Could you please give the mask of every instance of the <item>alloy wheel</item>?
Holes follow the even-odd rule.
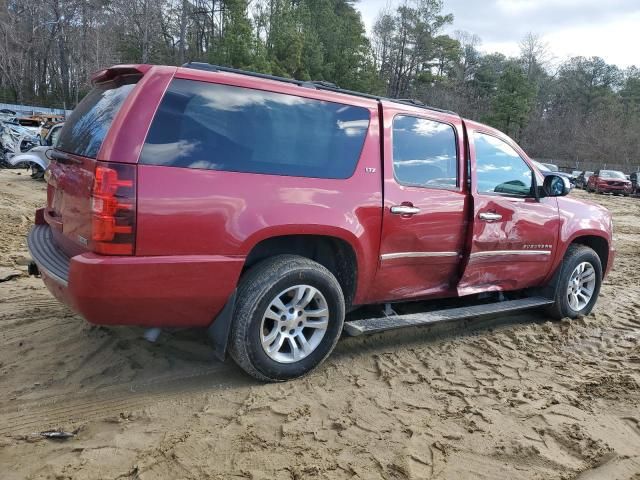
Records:
[[[596,272],[593,266],[588,262],[582,262],[575,268],[569,278],[567,293],[567,297],[569,305],[575,312],[579,312],[587,306],[593,297],[596,285]]]
[[[260,339],[262,347],[267,356],[278,363],[294,363],[310,355],[318,346],[324,337],[327,330],[329,319],[329,309],[324,295],[317,289],[309,285],[295,285],[279,293],[270,303],[263,316],[260,327]]]

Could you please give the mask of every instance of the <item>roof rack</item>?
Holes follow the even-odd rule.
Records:
[[[414,99],[400,99],[390,98],[339,88],[336,84],[326,81],[306,81],[254,72],[202,62],[189,62],[182,65],[183,68],[187,68],[215,72],[223,72],[243,75],[282,82],[297,85],[303,87],[329,91],[380,101],[389,101],[402,104],[415,106],[430,110],[453,115],[459,115],[452,111],[429,106],[418,100]]]
[[[427,107],[425,103],[419,100],[415,99],[411,99],[407,98],[408,99],[402,98],[396,99],[397,102],[405,103],[423,107]]]

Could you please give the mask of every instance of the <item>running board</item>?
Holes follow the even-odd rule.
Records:
[[[427,325],[439,322],[466,319],[483,316],[500,314],[550,305],[554,300],[539,297],[531,297],[522,299],[498,302],[467,307],[455,308],[434,311],[423,313],[418,313],[349,321],[344,323],[344,329],[349,336],[356,336],[407,327]]]

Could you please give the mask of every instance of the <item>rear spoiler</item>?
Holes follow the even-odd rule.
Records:
[[[139,74],[144,75],[153,66],[146,64],[130,64],[128,65],[118,65],[95,72],[91,76],[91,80],[92,84],[95,84],[109,81],[121,75]]]

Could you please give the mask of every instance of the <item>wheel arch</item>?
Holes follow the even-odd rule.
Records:
[[[15,155],[7,162],[13,166],[16,166],[21,163],[36,164],[44,170],[46,170],[48,163],[43,160],[37,155],[33,153],[28,152]]]
[[[554,298],[558,287],[561,273],[567,253],[572,245],[583,245],[592,249],[600,259],[603,279],[610,265],[611,258],[609,258],[610,252],[609,240],[605,236],[598,233],[590,232],[577,233],[564,244],[563,250],[558,252],[548,278],[539,286],[529,290],[532,295],[539,295],[548,298]]]
[[[262,239],[254,243],[247,254],[243,268],[242,273],[246,272],[249,268],[262,260],[276,255],[287,254],[299,255],[317,262],[325,267],[336,277],[343,291],[347,308],[351,305],[355,297],[358,280],[359,265],[357,253],[352,243],[341,237],[330,235],[305,233],[303,234],[289,234],[270,236]]]
[[[609,241],[603,236],[591,234],[587,234],[583,235],[580,235],[573,238],[569,245],[576,244],[584,245],[594,250],[600,259],[603,274],[608,271],[609,257]]]

